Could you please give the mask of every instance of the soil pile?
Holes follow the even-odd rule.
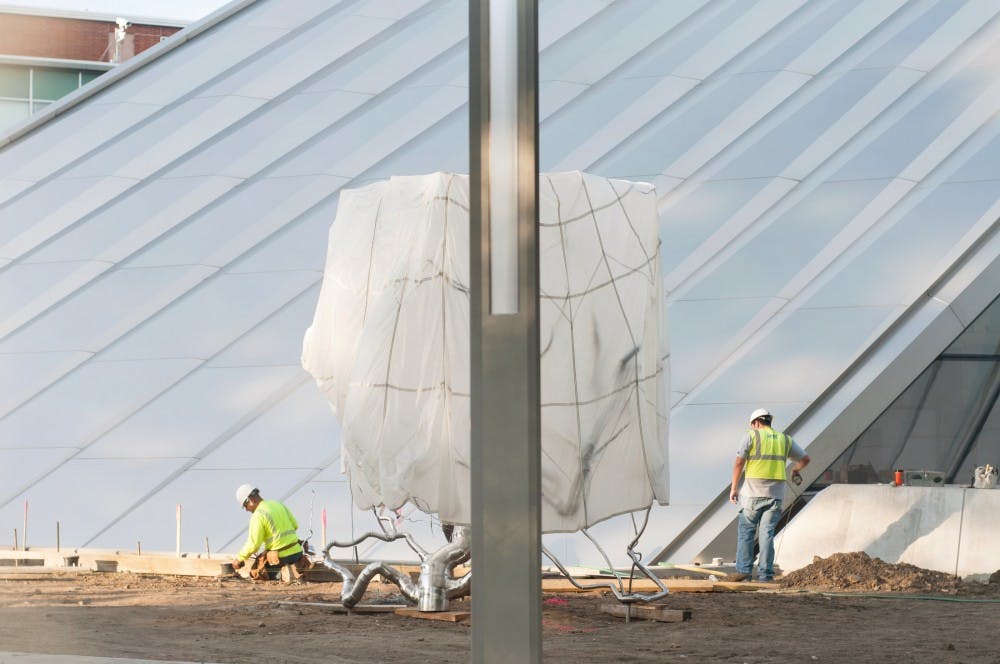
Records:
[[[862,552],[835,553],[827,558],[815,557],[812,564],[779,578],[779,583],[784,587],[804,587],[821,590],[833,590],[926,593],[957,593],[968,585],[950,574],[924,569],[905,563],[891,564]],[[978,587],[985,585],[977,582]]]

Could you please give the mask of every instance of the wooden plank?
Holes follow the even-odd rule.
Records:
[[[409,607],[405,608],[396,609],[394,613],[399,616],[449,622],[461,622],[467,620],[471,617],[471,613],[467,611],[447,611],[433,612],[421,611],[415,608]]]
[[[543,592],[554,593],[601,593],[610,591],[605,585],[595,589],[582,590],[573,585],[571,582],[565,579],[542,579],[542,588]],[[593,579],[580,580],[580,583],[588,585],[594,582],[594,578]]]
[[[324,610],[333,613],[353,613],[366,614],[387,613],[394,612],[400,609],[408,608],[408,605],[400,604],[386,604],[382,605],[360,604],[353,607],[346,607],[339,603],[331,602],[280,601],[278,605],[285,605],[311,609]]]
[[[178,557],[169,555],[121,553],[116,555],[108,557],[101,556],[101,559],[117,560],[117,571],[141,574],[146,574],[217,577],[222,575],[222,564],[230,563],[232,559],[221,555],[215,558]]]
[[[668,579],[663,581],[671,592],[714,592],[717,588],[718,583],[705,579]]]
[[[703,592],[751,591],[775,589],[781,587],[774,583],[713,581],[705,579],[661,579],[671,593]],[[602,580],[594,579],[579,579],[579,583],[586,585],[601,583],[601,588],[582,590],[573,585],[567,578],[543,579],[542,583],[543,591],[551,593],[610,592],[610,588]],[[659,587],[652,581],[648,579],[633,579],[631,588],[633,592],[651,593],[659,591]],[[613,579],[609,579],[608,583],[615,583]]]
[[[16,572],[13,568],[0,572],[0,580],[63,580],[70,576],[75,576],[88,575],[93,573],[90,569],[76,568],[39,568],[19,568]]]
[[[718,569],[702,567],[697,565],[692,565],[672,564],[669,569],[679,570],[707,575],[713,575],[718,577],[721,579],[727,576],[727,573]]]
[[[589,585],[600,583],[601,587],[590,590],[582,590],[573,585],[568,579],[544,579],[542,583],[543,592],[561,592],[565,593],[584,592],[610,592],[609,584],[617,584],[614,579],[601,580],[595,579],[582,579],[577,581],[583,585]],[[714,592],[716,583],[708,580],[677,579],[665,579],[662,583],[672,592]],[[657,592],[661,589],[650,579],[633,579],[631,586],[633,592]],[[626,581],[626,590],[629,583]]]
[[[578,579],[577,582],[585,586],[598,585],[599,587],[592,589],[582,590],[574,585],[570,580],[564,578],[542,579],[542,587],[544,592],[605,592],[610,591],[609,584],[617,586],[617,582],[614,578],[602,579]],[[659,590],[655,583],[647,579],[637,579],[632,581],[632,590],[639,592],[645,592]]]
[[[743,581],[745,582],[734,582],[720,581],[715,584],[720,591],[748,591],[775,590],[781,587],[778,583],[769,582],[771,583]]]
[[[613,616],[625,618],[625,617],[663,622],[682,622],[690,619],[692,614],[691,609],[672,609],[662,605],[652,604],[642,604],[638,603],[627,605],[615,602],[602,604],[600,608],[602,612]]]
[[[25,566],[23,567],[0,567],[0,574],[14,576],[37,575],[48,575],[75,574],[85,570],[81,568],[53,567],[35,566]]]

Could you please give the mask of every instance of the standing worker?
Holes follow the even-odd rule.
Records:
[[[800,471],[808,465],[810,459],[803,449],[786,434],[771,428],[772,414],[762,407],[750,415],[750,428],[738,451],[732,472],[730,501],[739,506],[736,575],[731,579],[738,581],[751,577],[754,559],[754,542],[759,539],[758,579],[762,582],[773,581],[774,533],[781,514],[785,488],[787,460],[796,461],[791,470],[792,481],[797,485],[802,481]],[[745,470],[745,476],[742,488],[738,487]]]
[[[303,550],[297,534],[298,523],[291,511],[283,504],[274,500],[265,500],[261,497],[258,489],[251,484],[243,484],[236,491],[237,502],[251,514],[248,539],[233,562],[234,569],[240,569],[248,558],[255,554],[263,545],[265,550],[260,556],[251,576],[257,578],[264,573],[271,579],[275,573],[280,573],[282,581],[289,583],[293,580],[298,579],[299,573],[296,565],[303,556]]]

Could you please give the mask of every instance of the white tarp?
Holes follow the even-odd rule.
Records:
[[[360,507],[399,506],[408,501],[450,523],[470,522],[469,478],[470,402],[469,333],[469,177],[439,173],[424,176],[400,177],[341,193],[336,219],[331,227],[324,278],[314,320],[305,335],[302,361],[330,402],[342,428],[343,468],[349,477],[354,501]],[[660,252],[655,191],[651,185],[570,172],[540,176],[540,284],[543,522],[544,532],[573,531],[668,498],[666,325],[661,306]]]

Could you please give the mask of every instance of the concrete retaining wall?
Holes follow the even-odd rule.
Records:
[[[964,577],[972,575],[989,574],[1000,569],[1000,547],[996,546],[1000,514],[1000,490],[970,489],[959,486],[927,487],[837,484],[821,491],[776,537],[776,563],[784,573],[809,565],[815,556],[826,557],[835,553],[861,551],[890,563],[903,562]]]
[[[231,561],[232,557],[222,554],[209,558],[198,555],[179,557],[169,553],[153,552],[141,555],[116,551],[79,549],[64,549],[60,551],[50,548],[30,548],[26,551],[0,550],[0,566],[13,566],[16,559],[19,566],[43,566],[47,568],[64,568],[72,562],[78,567],[103,571],[202,576],[219,576],[222,572],[222,564]],[[114,571],[107,563],[113,563]]]

